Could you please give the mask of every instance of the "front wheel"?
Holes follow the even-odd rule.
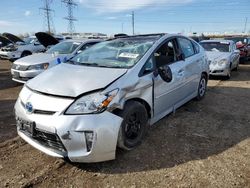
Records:
[[[207,78],[205,74],[202,74],[199,84],[198,89],[198,93],[196,99],[198,100],[202,100],[200,99],[204,98],[205,94],[206,94],[207,86]]]
[[[118,137],[118,147],[119,147],[126,150],[130,150],[140,144],[146,132],[147,127],[148,117],[147,112],[144,106],[140,103],[136,101],[129,101],[125,106],[124,110],[119,113],[118,115],[122,117],[123,121],[121,125]]]
[[[230,66],[227,76],[225,76],[225,79],[228,80],[231,78],[231,68]]]

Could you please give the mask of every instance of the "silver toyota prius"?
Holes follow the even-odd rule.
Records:
[[[27,82],[23,88],[15,105],[15,110],[18,134],[28,143],[39,150],[49,155],[56,157],[66,158],[73,162],[97,162],[115,159],[116,148],[119,147],[128,150],[135,148],[142,140],[148,127],[193,98],[200,100],[205,96],[209,70],[208,60],[203,48],[193,40],[180,35],[160,34],[153,34],[149,35],[126,36],[99,43],[77,55],[68,61],[52,68]]]

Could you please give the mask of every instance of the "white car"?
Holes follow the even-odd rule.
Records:
[[[240,51],[236,49],[236,45],[233,41],[229,40],[205,40],[201,42],[200,43],[200,44],[205,50],[207,54],[209,60],[210,66],[210,75],[219,76],[223,76],[227,78],[228,80],[231,76],[231,71],[233,70],[237,70],[239,65]]]
[[[2,48],[1,47],[0,53],[0,57],[3,59],[7,59],[11,61],[14,61],[22,57],[24,57],[32,54],[33,53],[41,52],[45,50],[45,47],[40,43],[36,37],[37,36],[33,36],[23,39],[25,40],[20,39],[17,37],[8,33],[8,34],[4,35],[14,43],[10,44],[9,45]]]
[[[205,96],[209,71],[207,57],[203,48],[193,40],[180,35],[162,34],[152,34],[150,35],[126,36],[99,43],[77,55],[68,61],[57,66],[39,75],[25,84],[15,105],[15,112],[17,123],[17,129],[19,136],[34,147],[51,156],[66,158],[73,162],[97,162],[115,159],[115,155],[117,146],[126,150],[131,150],[141,143],[148,127],[175,110],[193,98],[201,99]]]
[[[24,57],[15,61],[12,66],[11,71],[12,76],[12,80],[17,82],[24,83],[30,79],[36,76],[46,70],[71,58],[82,51],[90,46],[95,44],[101,41],[102,40],[93,40],[95,39],[88,40],[84,39],[86,40],[66,40],[62,42],[55,45],[48,50],[44,53],[39,53]]]

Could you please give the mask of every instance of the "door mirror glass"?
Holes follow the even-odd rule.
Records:
[[[171,68],[167,65],[163,65],[165,66],[162,66],[158,68],[158,72],[160,76],[162,79],[163,80],[166,82],[171,82],[172,80],[172,73]]]
[[[80,54],[83,50],[79,50],[75,53],[77,54]]]

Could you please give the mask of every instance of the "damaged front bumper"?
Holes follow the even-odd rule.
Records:
[[[33,78],[43,72],[45,71],[43,70],[30,70],[22,71],[14,69],[11,69],[12,80],[20,83],[26,83],[28,80]]]
[[[34,93],[30,94],[28,90],[24,88],[20,96],[15,105],[15,112],[17,120],[17,129],[19,136],[31,145],[41,151],[51,156],[64,158],[66,157],[73,162],[97,162],[115,159],[117,140],[122,118],[119,117],[107,111],[99,114],[79,115],[64,115],[63,112],[73,101],[72,99],[63,99]],[[36,110],[33,113],[27,112],[26,105],[28,102],[32,102]],[[25,129],[24,130],[25,122],[30,122],[33,128]],[[53,111],[45,110],[44,108],[49,108]],[[38,106],[39,102],[41,109],[38,110]],[[53,99],[55,104],[50,103]],[[50,108],[52,105],[56,105],[54,107]]]
[[[12,60],[13,61],[20,58],[21,56],[21,52],[17,51],[0,51],[0,58],[3,59]]]
[[[210,64],[209,69],[209,74],[215,76],[227,76],[229,74],[230,70],[230,68],[226,66],[220,66],[216,64],[217,65]]]

